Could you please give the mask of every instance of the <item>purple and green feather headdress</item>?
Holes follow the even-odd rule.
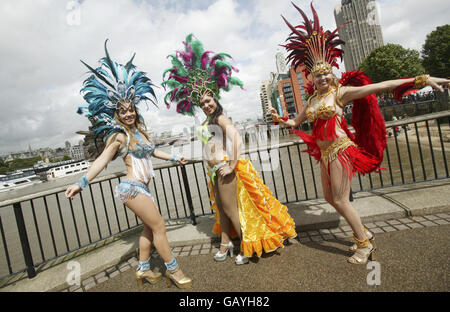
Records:
[[[185,47],[184,51],[176,51],[175,55],[172,54],[167,57],[172,59],[172,67],[166,70],[163,74],[163,81],[161,85],[170,89],[164,98],[165,105],[169,108],[171,102],[177,102],[176,109],[178,113],[189,115],[194,115],[194,107],[199,104],[201,97],[207,93],[218,98],[220,90],[229,91],[232,85],[237,85],[243,88],[243,83],[240,79],[231,76],[233,71],[238,72],[238,70],[229,63],[227,59],[232,59],[231,56],[225,53],[218,53],[211,57],[212,51],[205,51],[202,43],[198,40],[193,40],[193,34],[189,34],[183,43]],[[168,79],[164,80],[167,73],[170,73]]]

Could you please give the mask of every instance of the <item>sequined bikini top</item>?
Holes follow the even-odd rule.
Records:
[[[337,95],[337,89],[334,88],[329,91],[324,96],[320,97],[318,95],[311,97],[308,101],[306,111],[306,116],[308,120],[313,121],[317,119],[327,120],[333,117],[336,113],[336,102],[339,106],[343,107],[342,103],[338,100]],[[329,94],[333,93],[332,90],[336,90],[334,104],[328,106],[325,100]],[[317,97],[319,101],[319,106],[315,111],[310,105],[311,101],[313,97]]]
[[[119,152],[119,156],[125,157],[128,153],[131,153],[133,157],[140,159],[150,157],[153,153],[155,149],[155,144],[151,141],[150,140],[150,144],[145,141],[140,133],[136,128],[133,132],[134,137],[137,138],[138,142],[134,145],[132,149],[128,148],[128,146],[124,146]]]

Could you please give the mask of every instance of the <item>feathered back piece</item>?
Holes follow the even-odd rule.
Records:
[[[77,114],[84,114],[88,117],[92,124],[89,134],[85,134],[87,139],[95,142],[97,153],[99,145],[107,140],[110,135],[118,131],[126,132],[122,128],[114,119],[114,113],[120,100],[128,100],[135,105],[142,101],[150,101],[156,106],[156,98],[151,81],[144,72],[136,70],[136,67],[132,64],[135,54],[132,57],[125,65],[119,64],[110,58],[107,48],[107,39],[104,44],[105,50],[105,57],[99,60],[100,66],[95,69],[81,61],[89,70],[92,74],[83,83],[83,87],[80,91],[88,105],[78,107]],[[137,117],[143,120],[142,116]],[[152,97],[147,97],[148,93]]]
[[[195,105],[199,105],[200,100],[203,95],[207,93],[220,98],[219,90],[229,91],[232,85],[237,85],[243,88],[243,83],[240,79],[231,76],[233,71],[237,72],[239,71],[226,60],[232,57],[225,53],[218,53],[211,57],[212,51],[205,51],[202,44],[199,40],[193,40],[193,34],[189,34],[183,43],[185,47],[183,51],[176,51],[176,55],[172,54],[167,57],[172,59],[172,67],[166,70],[163,74],[163,80],[162,85],[165,89],[167,86],[170,90],[164,97],[165,104],[169,108],[171,102],[177,102],[177,112],[182,114],[193,115]],[[170,73],[168,79],[164,80],[167,73]]]
[[[304,21],[303,25],[293,26],[282,16],[283,19],[292,32],[286,41],[290,41],[284,47],[290,52],[287,58],[296,69],[299,65],[304,65],[306,69],[306,74],[313,74],[316,72],[332,71],[332,66],[339,68],[336,59],[339,57],[342,61],[343,54],[343,50],[336,47],[346,42],[339,38],[338,30],[348,23],[346,23],[340,26],[332,32],[330,31],[324,31],[320,25],[318,16],[311,1],[311,7],[313,15],[313,21],[311,21],[303,11],[293,3],[292,3],[302,16]]]

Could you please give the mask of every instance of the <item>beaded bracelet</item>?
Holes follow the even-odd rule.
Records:
[[[86,177],[86,175],[83,175],[78,181],[76,184],[83,190],[86,186],[87,187],[90,183]]]
[[[417,89],[421,89],[427,86],[428,80],[430,76],[431,75],[423,75],[419,76],[416,76],[414,82],[414,87]]]

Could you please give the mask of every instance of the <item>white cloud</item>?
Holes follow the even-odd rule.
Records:
[[[293,24],[300,24],[301,18],[289,1],[255,0],[250,1],[224,0],[207,1],[177,0],[138,1],[134,0],[84,0],[80,7],[80,25],[71,27],[67,22],[68,15],[74,13],[65,6],[71,1],[51,0],[2,0],[0,4],[0,58],[2,62],[0,69],[0,121],[3,126],[0,148],[0,154],[27,149],[29,143],[34,148],[48,146],[62,146],[66,140],[76,143],[81,137],[74,132],[88,128],[89,123],[87,119],[75,113],[78,106],[84,103],[79,91],[88,70],[79,62],[80,58],[94,67],[104,54],[103,45],[105,39],[109,38],[108,46],[111,57],[123,64],[136,52],[134,63],[139,69],[146,71],[156,86],[162,82],[162,72],[171,65],[166,56],[181,48],[186,35],[192,32],[202,41],[206,49],[231,54],[240,72],[235,75],[244,81],[246,92],[236,87],[222,96],[221,102],[229,116],[236,120],[261,117],[262,112],[259,95],[260,82],[269,78],[270,71],[276,71],[275,54],[280,44],[284,44],[289,32],[280,15],[284,16]],[[385,42],[399,43],[409,48],[419,49],[427,34],[439,25],[445,24],[450,7],[446,0],[433,0],[425,2],[415,0],[380,0],[381,20]],[[149,104],[149,111],[142,111],[148,127],[159,132],[165,129],[174,128],[178,131],[193,124],[194,119],[176,114],[173,106],[167,111],[163,102],[164,89],[155,89],[159,103],[159,110]],[[328,29],[336,29],[333,12],[337,0],[316,0],[314,4],[324,27]],[[309,0],[293,1],[311,16]]]

